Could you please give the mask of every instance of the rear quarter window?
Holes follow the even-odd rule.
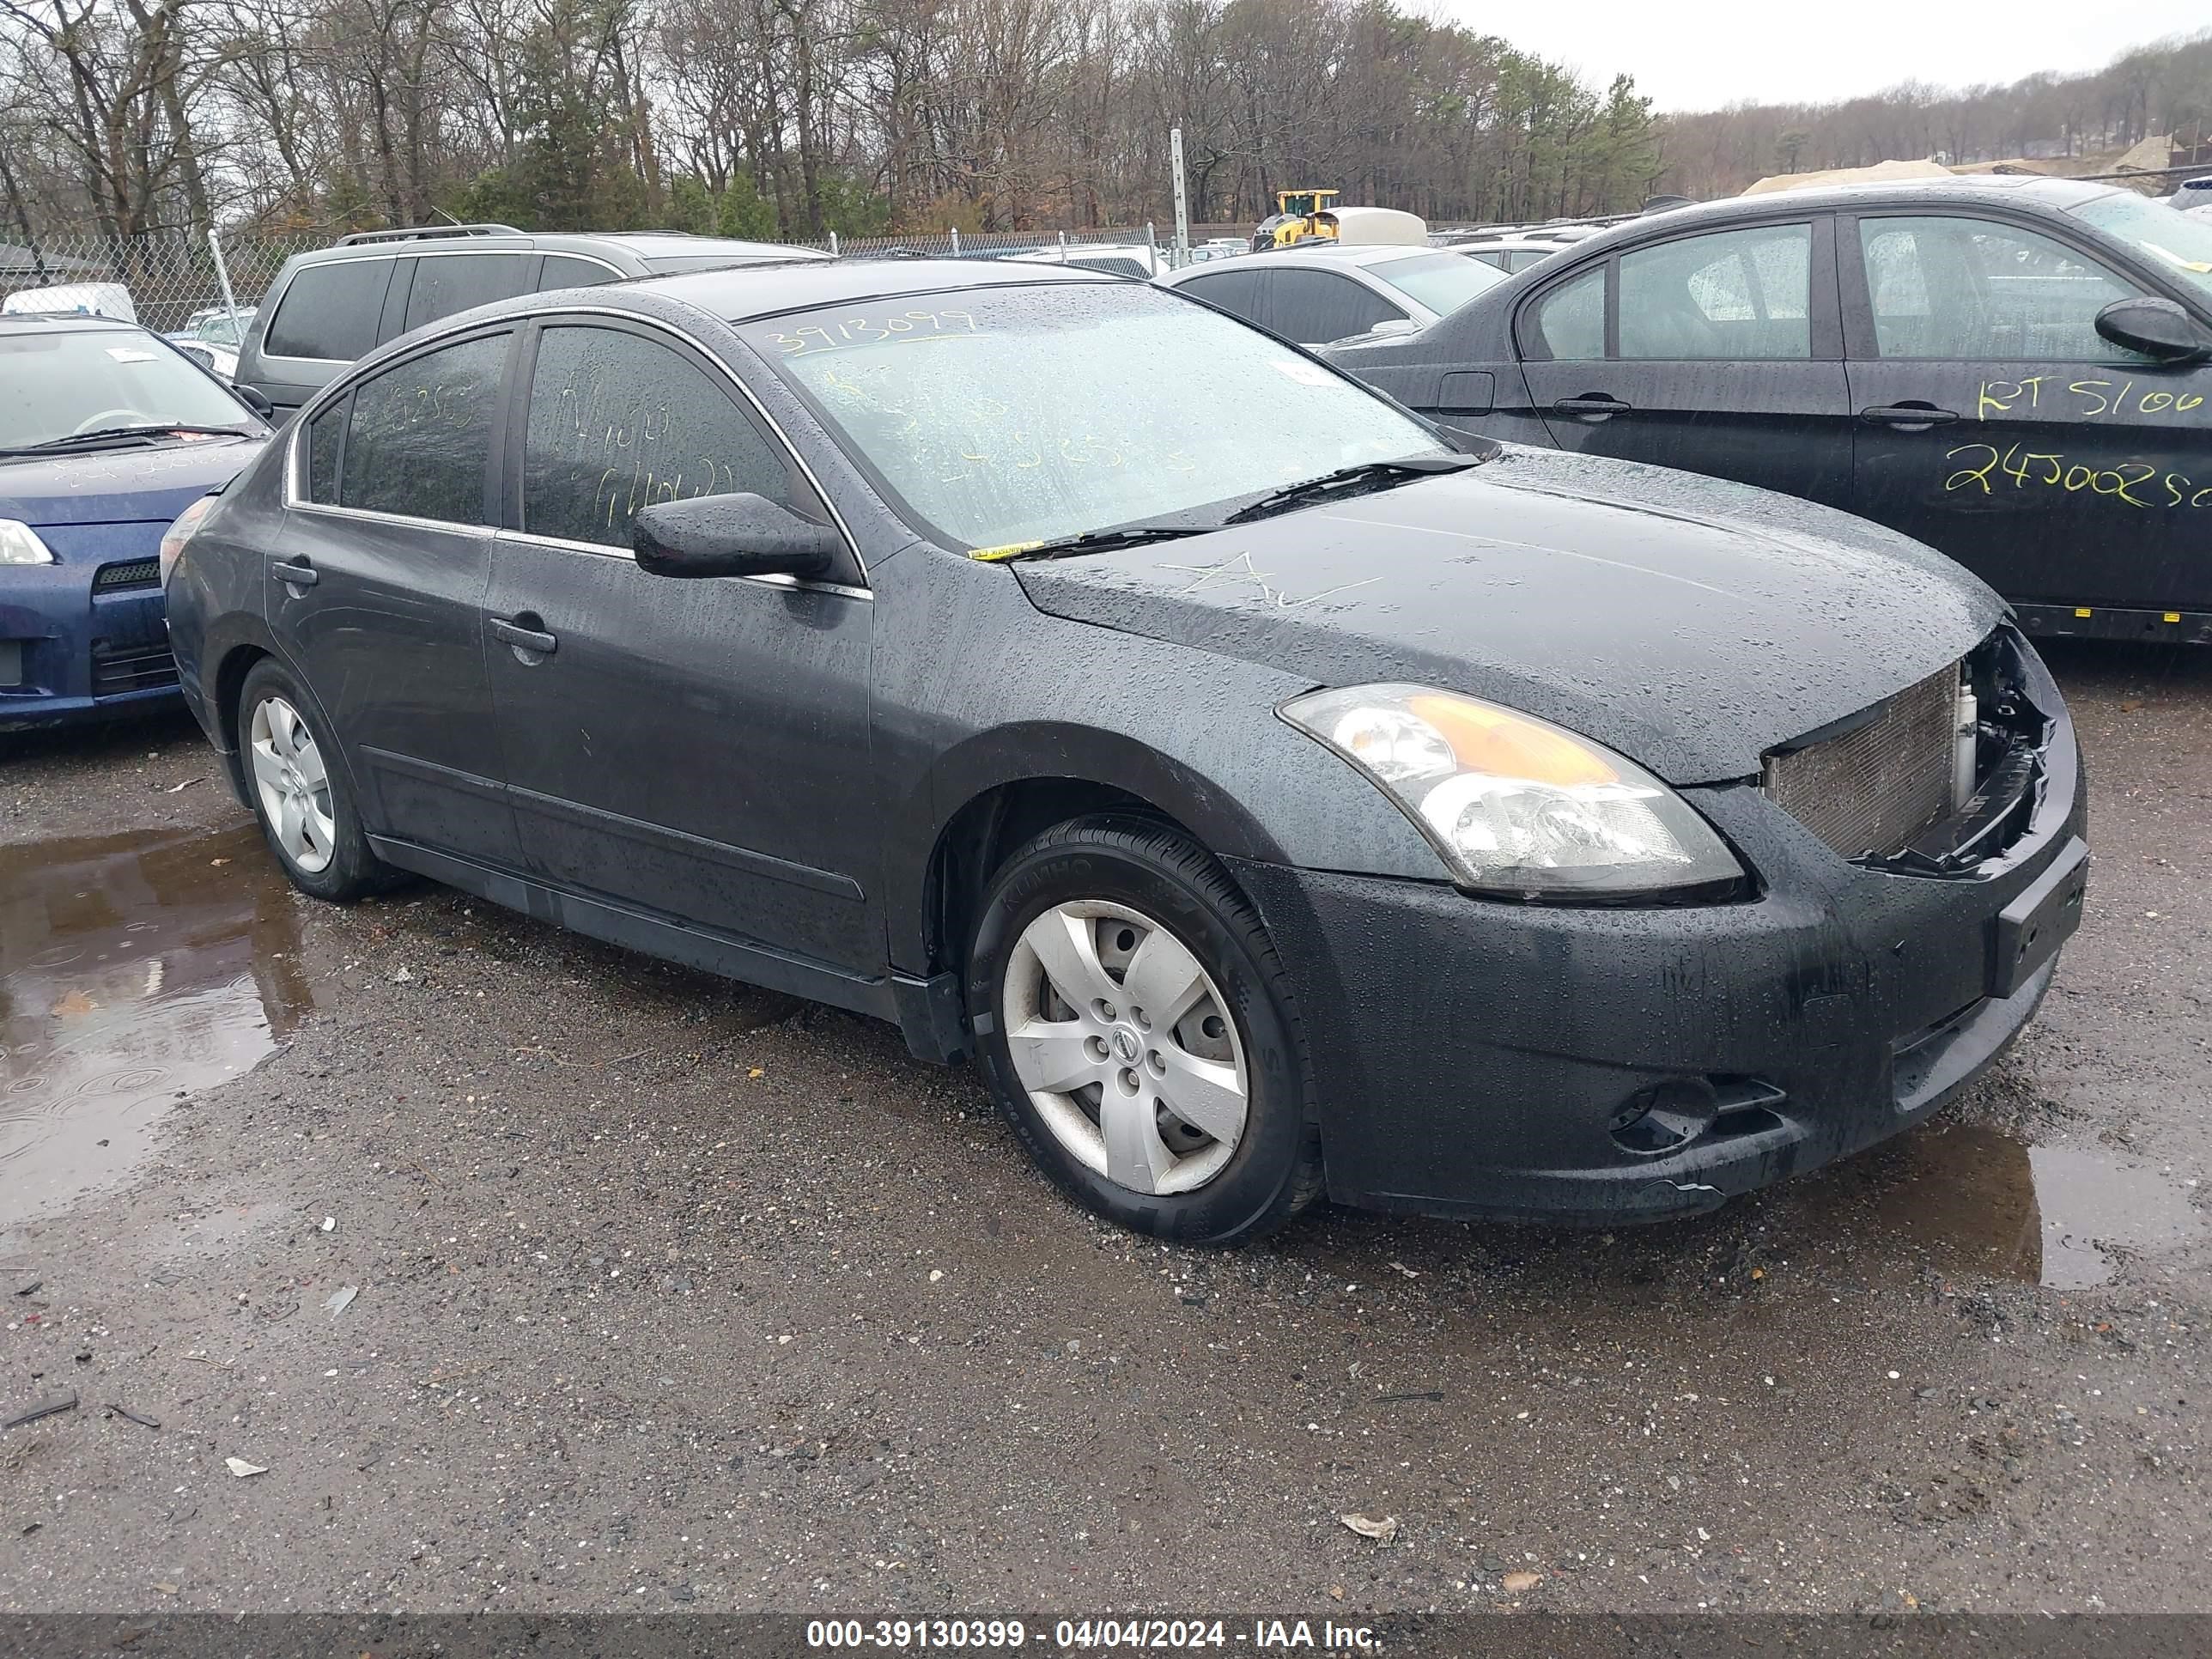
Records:
[[[308,265],[296,271],[285,289],[264,337],[262,350],[270,356],[348,362],[365,354],[373,345],[392,264],[392,259],[370,258]]]

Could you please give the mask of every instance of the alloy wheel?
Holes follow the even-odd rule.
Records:
[[[326,765],[313,735],[295,707],[283,697],[271,696],[262,699],[252,710],[248,735],[249,763],[264,815],[285,856],[304,872],[319,873],[329,866],[336,850],[337,833]]]
[[[1240,1033],[1216,982],[1186,945],[1162,924],[1127,907],[1103,901],[1076,901],[1048,908],[1024,927],[1011,954],[1003,984],[1001,1014],[1013,1071],[1053,1134],[1083,1164],[1121,1186],[1147,1194],[1188,1193],[1212,1180],[1226,1166],[1246,1128],[1251,1084]]]

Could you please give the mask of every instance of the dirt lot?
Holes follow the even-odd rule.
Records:
[[[0,1433],[0,1610],[222,1608],[988,1610],[1486,1609],[2142,1609],[2203,1607],[2212,1528],[2206,1175],[2212,1174],[2212,655],[2074,647],[2051,653],[2083,730],[2094,787],[2093,911],[2038,1024],[1972,1097],[1893,1146],[1694,1223],[1604,1235],[1413,1222],[1327,1211],[1242,1254],[1169,1250],[1090,1223],[1034,1176],[970,1075],[911,1061],[893,1030],[624,956],[430,887],[344,911],[293,898],[183,720],[0,747],[0,1412],[75,1394],[76,1406]],[[1344,1514],[1396,1518],[1389,1542],[1357,1536]]]

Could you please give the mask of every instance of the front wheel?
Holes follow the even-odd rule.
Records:
[[[967,994],[980,1060],[997,1099],[1034,1157],[1065,1190],[1092,1209],[1131,1229],[1181,1243],[1227,1244],[1257,1237],[1287,1221],[1321,1190],[1321,1152],[1296,1012],[1286,977],[1259,918],[1212,858],[1182,837],[1143,819],[1087,817],[1048,830],[1017,851],[996,873],[985,898],[970,956]]]
[[[390,885],[395,873],[370,851],[342,766],[336,761],[333,735],[318,729],[307,711],[313,706],[285,670],[272,659],[264,659],[245,677],[238,707],[238,732],[249,796],[267,841],[295,886],[313,896],[335,902],[349,902]]]

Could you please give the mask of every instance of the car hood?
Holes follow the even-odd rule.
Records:
[[[1787,496],[1656,467],[1510,446],[1482,467],[1183,540],[1113,553],[1013,565],[1030,600],[1044,613],[1269,665],[1325,685],[1403,680],[1460,690],[1531,713],[1598,740],[1678,785],[1755,775],[1764,751],[1860,710],[1965,655],[2004,617],[2003,601],[1972,575],[1923,545],[1858,519]]]
[[[0,459],[0,514],[39,527],[173,520],[194,500],[232,479],[258,453],[265,440],[255,437],[224,437],[41,458]]]

